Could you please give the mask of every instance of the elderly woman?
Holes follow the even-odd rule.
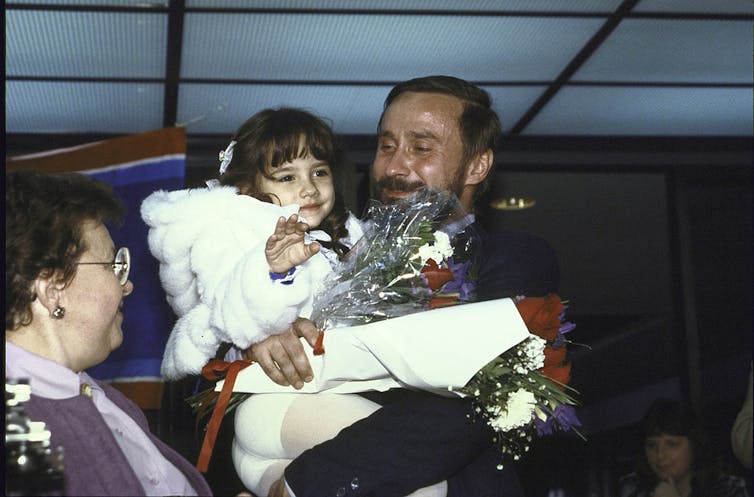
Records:
[[[32,398],[24,405],[31,420],[44,422],[51,433],[51,445],[63,447],[65,452],[65,495],[211,495],[210,489],[200,473],[185,459],[149,432],[145,417],[138,407],[115,389],[90,377],[84,370],[102,362],[122,341],[122,301],[135,289],[129,278],[130,263],[128,248],[115,248],[104,222],[120,220],[123,208],[110,189],[103,183],[79,174],[45,174],[23,169],[6,174],[6,295],[5,303],[6,379],[29,379]]]

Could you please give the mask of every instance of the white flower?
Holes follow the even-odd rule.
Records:
[[[417,255],[420,260],[420,264],[423,266],[429,259],[433,259],[438,264],[453,254],[453,250],[451,245],[449,236],[445,233],[439,231],[434,233],[434,241],[425,244],[419,247]]]
[[[434,233],[435,240],[434,245],[435,249],[441,254],[443,259],[447,258],[453,255],[453,250],[450,239],[449,235],[444,232],[438,231]]]
[[[523,356],[521,366],[530,371],[540,369],[544,366],[545,356],[544,352],[547,341],[536,335],[530,335],[527,340],[523,344]]]
[[[511,393],[506,406],[497,417],[490,419],[489,424],[497,431],[508,431],[514,428],[525,426],[531,421],[536,403],[536,401],[533,393],[524,389],[520,389],[515,392]]]

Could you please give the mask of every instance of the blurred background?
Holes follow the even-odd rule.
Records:
[[[579,413],[588,442],[566,435],[541,441],[521,469],[532,495],[610,496],[619,475],[631,470],[638,443],[633,434],[634,424],[655,397],[672,397],[690,401],[702,415],[732,471],[744,474],[730,454],[728,432],[744,396],[752,355],[752,260],[753,8],[750,0],[307,0],[41,1],[5,2],[5,159],[178,126],[185,130],[184,186],[200,186],[217,172],[218,155],[242,121],[265,107],[300,106],[325,118],[343,140],[350,163],[344,186],[349,206],[359,214],[369,194],[368,171],[376,144],[375,133],[384,98],[394,84],[417,76],[448,74],[472,81],[490,92],[506,133],[495,156],[497,168],[491,199],[499,206],[512,198],[534,199],[534,205],[524,209],[487,208],[489,222],[542,235],[558,253],[562,275],[560,296],[569,301],[568,317],[578,326],[572,335],[573,386],[581,393]],[[151,416],[158,434],[192,458],[194,423],[181,400],[194,384],[166,388],[164,400]],[[230,466],[217,451],[209,478],[216,493],[235,492]],[[166,339],[169,328],[140,330]]]

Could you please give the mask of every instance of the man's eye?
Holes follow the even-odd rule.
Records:
[[[394,150],[395,146],[393,144],[385,143],[381,143],[378,147],[379,151],[383,152],[388,153]]]

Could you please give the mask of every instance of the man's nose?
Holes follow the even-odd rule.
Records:
[[[411,172],[410,162],[407,155],[402,148],[398,148],[390,158],[385,171],[386,176],[390,177],[401,176],[408,176]]]

